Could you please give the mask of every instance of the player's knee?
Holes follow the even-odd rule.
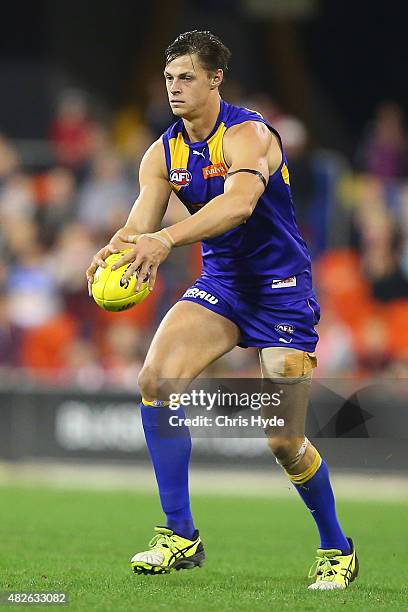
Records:
[[[286,462],[291,459],[297,452],[305,437],[287,437],[280,435],[278,436],[268,436],[267,441],[269,447],[272,452],[276,458],[280,462]]]
[[[159,378],[158,374],[151,366],[144,366],[141,370],[138,377],[138,384],[142,397],[149,401],[154,401],[152,400],[158,399],[159,385],[158,386]]]

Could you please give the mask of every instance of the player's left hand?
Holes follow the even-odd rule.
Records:
[[[125,272],[122,278],[124,282],[132,277],[136,273],[137,280],[136,291],[139,290],[143,282],[149,281],[149,289],[152,290],[156,281],[158,266],[166,259],[171,249],[158,239],[143,235],[130,236],[121,235],[120,239],[124,242],[131,244],[136,243],[134,247],[112,266],[112,271],[132,262]]]

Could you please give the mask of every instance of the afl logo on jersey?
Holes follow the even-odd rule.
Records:
[[[275,330],[282,333],[293,334],[295,330],[295,326],[285,323],[280,323],[275,325]]]
[[[187,169],[183,168],[177,168],[171,170],[170,175],[170,182],[177,186],[181,187],[184,186],[189,185],[192,179],[192,175]]]

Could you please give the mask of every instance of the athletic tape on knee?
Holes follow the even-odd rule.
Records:
[[[262,376],[284,384],[291,384],[311,378],[312,371],[317,365],[316,354],[285,347],[270,347],[259,350],[259,354]]]
[[[310,443],[307,437],[305,437],[303,442],[299,449],[295,455],[295,456],[290,459],[286,461],[281,461],[276,457],[276,461],[284,470],[292,469],[299,463],[305,454],[308,446]]]

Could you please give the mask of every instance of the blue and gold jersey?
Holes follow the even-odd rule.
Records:
[[[312,295],[311,263],[306,244],[300,234],[295,219],[287,162],[279,134],[255,111],[231,105],[221,99],[220,112],[213,130],[204,141],[190,143],[181,118],[162,135],[169,182],[172,189],[192,215],[214,198],[224,192],[224,183],[228,168],[223,153],[223,138],[227,128],[248,121],[258,121],[263,123],[278,137],[282,150],[282,161],[277,171],[270,176],[266,188],[247,222],[215,238],[202,241],[203,277],[209,276],[240,292],[262,296],[272,303],[307,298]]]

